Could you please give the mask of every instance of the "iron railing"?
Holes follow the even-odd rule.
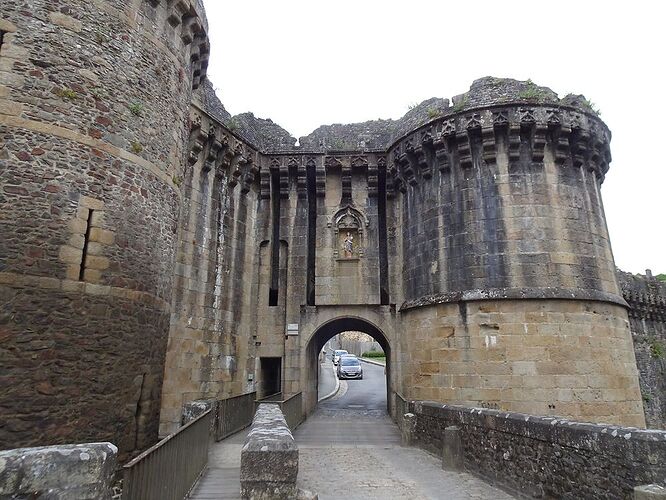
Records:
[[[122,500],[182,500],[189,492],[207,465],[210,436],[215,412],[211,409],[177,430],[138,456],[123,467],[124,474]]]
[[[285,417],[287,423],[292,432],[303,422],[304,418],[302,403],[302,392],[300,392],[280,402],[281,409]]]
[[[254,417],[256,392],[252,392],[246,394],[222,400],[217,401],[215,432],[215,441],[219,441],[243,429],[251,424]]]
[[[283,397],[283,393],[281,392],[260,399],[255,401],[255,413],[260,403],[271,403],[278,404],[283,414],[288,425],[292,431],[305,420],[302,405],[302,391],[285,399]]]
[[[281,402],[283,397],[283,393],[282,392],[278,392],[261,398],[256,400],[255,403],[255,410],[257,409],[256,408],[259,403],[274,402]]]

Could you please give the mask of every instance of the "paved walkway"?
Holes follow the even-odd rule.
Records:
[[[248,428],[220,442],[211,444],[208,466],[203,476],[195,487],[189,498],[197,500],[240,500],[240,460],[241,450],[249,429]]]
[[[342,381],[337,395],[319,404],[317,410],[293,433],[299,447],[299,487],[318,494],[320,500],[376,500],[477,499],[502,500],[513,498],[469,474],[442,470],[440,459],[420,449],[401,446],[398,428],[386,414],[385,377],[383,367],[364,364],[364,380]],[[211,447],[208,469],[190,498],[197,500],[240,499],[240,452],[248,430],[239,433]],[[328,362],[322,369],[332,369]]]
[[[299,447],[299,487],[318,494],[320,499],[369,500],[481,499],[504,500],[512,497],[469,474],[446,471],[441,468],[441,459],[417,448],[401,447],[399,429],[386,413],[385,373],[383,367],[363,363],[364,379],[341,381],[341,389],[336,396],[319,404],[317,410],[293,433]]]

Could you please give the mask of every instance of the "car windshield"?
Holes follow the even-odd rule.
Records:
[[[335,355],[340,355],[347,354],[349,353],[345,350],[336,350],[335,353]]]
[[[351,358],[343,357],[341,360],[342,365],[345,366],[356,366],[360,365],[359,361],[355,358]]]

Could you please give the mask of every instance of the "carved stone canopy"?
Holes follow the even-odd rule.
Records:
[[[365,216],[359,211],[354,208],[350,205],[347,205],[336,212],[327,226],[332,227],[337,231],[347,229],[353,229],[357,230],[361,233],[363,232],[363,228],[368,226],[369,222]]]
[[[363,237],[364,227],[368,226],[369,222],[365,216],[359,211],[350,205],[349,204],[337,211],[329,222],[328,227],[333,229],[334,234],[333,241],[336,242],[333,251],[333,256],[337,259],[340,254],[340,247],[343,247],[342,242],[344,238],[350,235],[354,242],[354,256],[363,257],[364,252]]]

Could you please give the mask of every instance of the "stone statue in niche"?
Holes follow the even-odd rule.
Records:
[[[353,236],[349,231],[346,233],[346,237],[343,243],[344,257],[349,258],[353,257]]]
[[[337,244],[333,251],[334,257],[344,259],[357,259],[363,257],[363,230],[367,222],[362,213],[348,205],[342,209],[338,211],[329,223],[329,227],[333,227],[334,231],[334,240]]]

